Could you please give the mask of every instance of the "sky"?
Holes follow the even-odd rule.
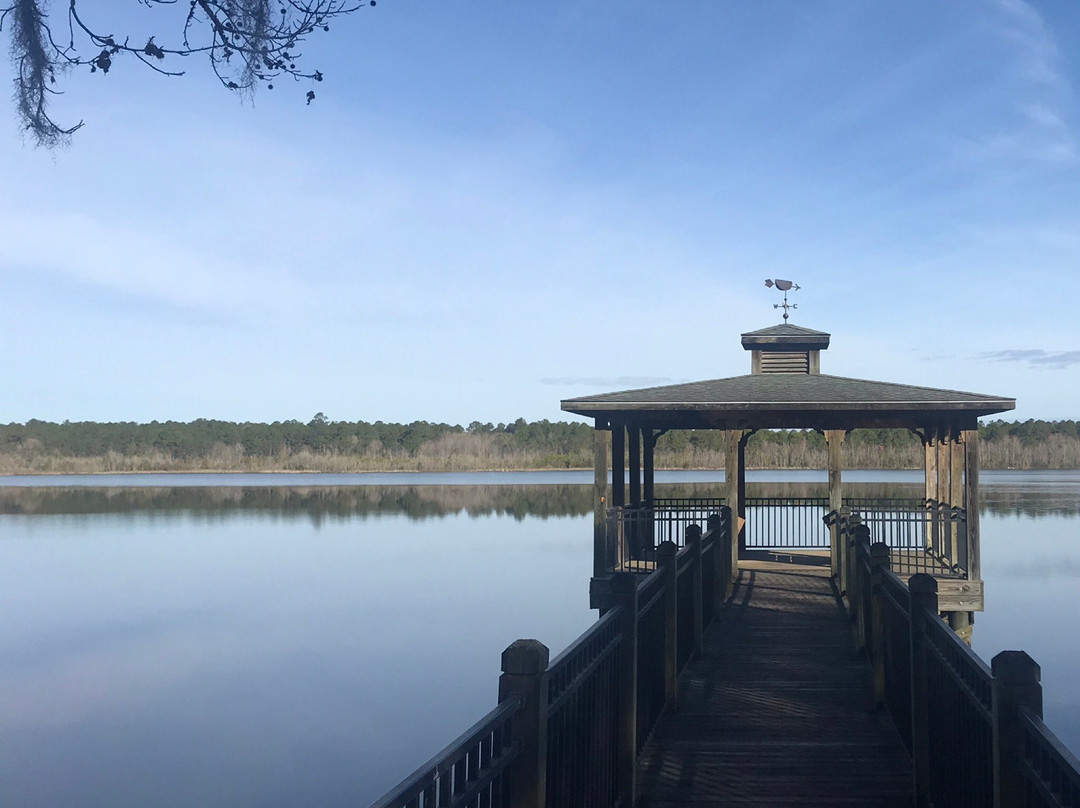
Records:
[[[1080,5],[1073,0],[913,0],[899,4],[836,0],[674,1],[380,0],[314,36],[303,48],[306,67],[324,72],[314,104],[304,105],[309,83],[283,80],[246,102],[220,88],[204,60],[187,59],[183,78],[166,78],[119,59],[109,73],[63,75],[51,111],[61,123],[86,122],[66,149],[38,149],[20,133],[11,104],[0,143],[0,421],[307,420],[320,411],[332,420],[468,422],[561,419],[560,399],[620,389],[748,374],[738,334],[778,323],[780,295],[764,279],[794,280],[792,323],[832,333],[822,373],[1016,397],[1015,418],[1080,419]],[[113,0],[110,33],[165,36],[177,27],[164,10]]]

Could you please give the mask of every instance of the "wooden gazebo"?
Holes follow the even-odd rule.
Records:
[[[652,507],[654,502],[654,450],[658,436],[670,430],[723,430],[726,434],[725,497],[741,536],[745,518],[745,449],[748,436],[761,429],[810,429],[822,432],[828,444],[828,490],[830,511],[842,509],[841,446],[848,431],[863,428],[908,429],[920,436],[925,448],[926,499],[937,509],[963,509],[966,522],[964,579],[970,584],[963,608],[973,611],[982,609],[978,520],[978,417],[1014,409],[1014,398],[825,375],[820,372],[820,353],[829,347],[830,334],[786,323],[741,335],[743,348],[751,353],[751,373],[735,377],[607,393],[563,400],[561,409],[595,419],[595,525],[597,548],[605,541],[608,509],[623,506]],[[733,542],[733,569],[737,569],[739,542]],[[608,491],[609,459],[613,483]],[[629,470],[629,490],[624,482]]]

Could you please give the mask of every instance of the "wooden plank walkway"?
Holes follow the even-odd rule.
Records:
[[[905,748],[887,717],[872,714],[870,667],[854,650],[851,629],[825,567],[754,561],[740,564],[740,577],[734,594],[719,619],[707,630],[702,657],[691,663],[680,678],[678,709],[662,717],[640,758],[637,776],[638,808],[692,806],[912,806],[912,770]]]

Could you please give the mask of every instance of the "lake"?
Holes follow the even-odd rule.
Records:
[[[555,655],[596,619],[587,606],[591,564],[591,471],[472,474],[116,475],[0,478],[0,805],[84,808],[140,806],[365,806],[495,705],[500,652],[519,636],[541,639]],[[987,472],[982,473],[982,542],[987,611],[976,616],[973,647],[985,660],[1006,647],[1026,650],[1042,665],[1046,722],[1075,750],[1080,748],[1080,647],[1076,614],[1080,580],[1080,472]],[[920,496],[920,472],[848,472],[845,481],[848,495]],[[750,494],[816,495],[824,490],[824,472],[750,472]],[[659,495],[715,495],[722,473],[658,472]]]

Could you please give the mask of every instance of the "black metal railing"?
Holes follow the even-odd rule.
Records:
[[[744,535],[746,549],[823,549],[830,547],[830,535],[822,520],[830,504],[827,497],[752,497],[745,500],[746,524]]]
[[[965,577],[968,566],[968,550],[965,509],[929,500],[883,500],[863,502],[845,500],[845,507],[870,529],[874,541],[881,541],[890,548],[892,569],[899,574],[911,575],[921,572],[941,577]]]
[[[874,654],[879,652],[884,691],[880,695],[891,716],[911,716],[911,687],[910,600],[906,584],[893,573],[885,572],[877,584],[877,596],[883,624],[883,632],[871,642]],[[895,720],[895,724],[908,752],[912,750],[911,722],[907,720]]]
[[[504,651],[499,708],[377,803],[372,808],[430,808],[446,806],[557,808],[568,807],[633,808],[635,760],[661,717],[677,698],[677,675],[696,655],[707,620],[717,613],[717,601],[729,596],[731,585],[732,534],[729,509],[721,507],[701,520],[709,530],[689,524],[681,549],[668,540],[656,548],[654,568],[650,573],[614,572],[607,579],[606,599],[601,618],[549,664],[546,647],[533,640],[519,640]]]
[[[966,568],[967,544],[963,509],[949,508],[929,501],[909,498],[846,498],[843,505],[872,529],[875,536],[896,551],[895,569],[912,573],[922,571],[958,575]],[[643,504],[618,506],[608,510],[608,569],[646,571],[655,567],[655,548],[664,541],[672,541],[681,548],[689,524],[704,524],[708,515],[717,513],[724,503],[723,498],[656,498],[651,508]],[[745,523],[743,547],[754,550],[829,549],[832,537],[824,519],[829,505],[828,497],[749,497],[744,501]]]
[[[548,805],[614,805],[617,794],[617,772],[619,743],[618,698],[619,655],[626,652],[623,642],[624,614],[621,606],[610,611],[557,657],[548,667],[546,789]]]
[[[658,544],[664,541],[671,541],[680,547],[684,546],[687,526],[694,524],[705,527],[709,515],[718,514],[725,504],[725,499],[717,497],[666,497],[653,500],[654,520],[654,543]]]
[[[993,804],[993,733],[992,674],[989,666],[943,621],[936,616],[924,622],[926,655],[929,781],[930,793],[936,795],[934,804],[975,808]]]
[[[1034,808],[1075,808],[1080,805],[1080,759],[1061,743],[1046,726],[1038,713],[1023,707],[1020,712],[1020,727],[1022,735],[1022,749],[1020,759],[1020,767],[1024,785],[1025,804]]]
[[[943,621],[938,611],[937,582],[933,576],[918,572],[905,582],[890,569],[893,554],[884,542],[870,543],[870,531],[857,520],[842,516],[837,520],[842,533],[852,537],[853,549],[847,571],[846,594],[857,646],[866,652],[873,669],[875,704],[887,709],[914,761],[917,804],[959,806],[1032,806],[1060,808],[1080,806],[1080,762],[1041,721],[1042,701],[1039,666],[1024,652],[1006,651],[996,655],[989,666]]]
[[[665,632],[666,628],[665,595],[665,581],[662,570],[657,570],[642,581],[637,590],[638,627],[637,644],[637,682],[636,695],[637,715],[635,737],[635,755],[642,750],[666,703],[665,656]]]
[[[510,805],[504,776],[517,751],[510,739],[510,725],[522,705],[522,699],[503,700],[495,709],[382,798],[372,804],[371,808],[432,808],[446,806],[450,808],[502,808]]]

